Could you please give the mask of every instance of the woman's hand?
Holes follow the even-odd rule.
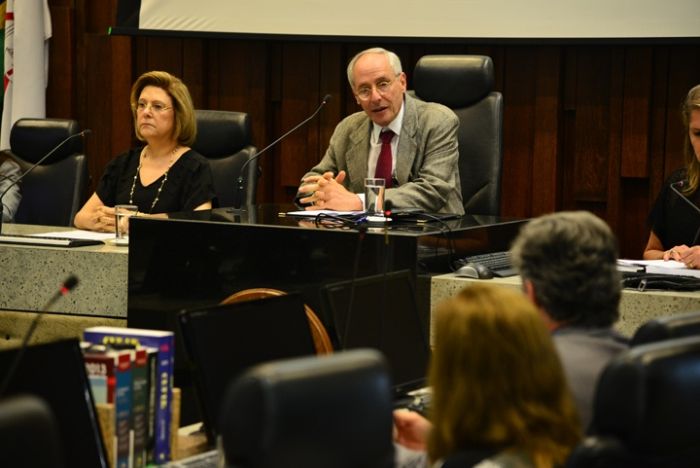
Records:
[[[405,410],[397,410],[393,412],[394,418],[394,441],[409,449],[425,451],[428,435],[433,425],[424,417],[416,412]]]
[[[95,210],[93,215],[94,225],[93,231],[106,232],[115,232],[115,219],[114,208],[103,205]]]
[[[673,247],[672,251],[676,251],[672,255],[677,258],[677,260],[684,263],[687,268],[694,269],[700,268],[700,246],[689,247],[685,245]]]

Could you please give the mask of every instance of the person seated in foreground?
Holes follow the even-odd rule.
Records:
[[[357,194],[364,194],[364,178],[385,178],[385,201],[395,209],[416,208],[432,213],[464,214],[458,166],[458,143],[457,134],[459,120],[452,110],[440,104],[423,102],[406,94],[407,80],[399,58],[395,53],[381,48],[372,48],[360,52],[350,61],[347,70],[347,77],[357,103],[363,110],[347,117],[338,124],[331,137],[329,146],[322,160],[304,176],[297,197],[298,202],[309,210],[329,209],[334,210],[363,210],[363,199]]]
[[[524,292],[538,309],[552,335],[577,404],[583,428],[587,430],[591,422],[593,399],[600,374],[609,361],[620,352],[627,348],[627,340],[612,329],[619,316],[618,310],[621,294],[621,277],[617,267],[618,252],[616,239],[606,223],[588,211],[553,213],[533,219],[522,228],[511,249],[511,260],[521,276]]]
[[[146,142],[145,146],[133,149],[118,156],[108,164],[95,192],[75,216],[74,223],[77,228],[96,231],[115,232],[114,206],[121,204],[137,205],[139,213],[149,215],[183,211],[211,209],[215,195],[211,170],[207,159],[189,147],[196,139],[196,125],[193,102],[186,86],[181,80],[166,72],[152,71],[142,74],[132,87],[130,98],[136,135],[139,140]]]
[[[429,381],[433,391],[429,420],[417,413],[398,409],[394,414],[397,449],[397,467],[441,466],[445,459],[458,466],[497,467],[550,467],[563,464],[571,450],[582,439],[577,411],[551,338],[536,308],[521,293],[502,287],[485,284],[477,284],[466,288],[437,307],[434,320],[435,347],[429,373]]]

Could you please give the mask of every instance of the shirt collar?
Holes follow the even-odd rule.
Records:
[[[399,136],[401,132],[402,124],[404,115],[405,105],[405,99],[402,103],[401,109],[393,121],[386,127],[382,127],[373,122],[372,129],[371,138],[372,144],[379,144],[379,136],[382,130],[386,128],[392,130],[395,135]]]

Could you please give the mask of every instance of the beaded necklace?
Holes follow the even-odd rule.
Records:
[[[176,152],[179,148],[179,145],[176,145],[172,151],[170,161],[166,170],[163,175],[163,179],[158,189],[155,197],[152,203],[148,214],[151,214],[159,199],[162,190],[168,178],[168,173],[174,162]],[[133,204],[133,196],[137,179],[139,177],[140,171],[142,164],[141,159],[145,159],[148,155],[149,148],[147,145],[143,153],[143,158],[140,158],[138,167],[134,176],[130,193],[129,204]]]

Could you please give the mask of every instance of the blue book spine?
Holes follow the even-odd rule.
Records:
[[[147,330],[113,327],[91,327],[84,330],[84,339],[93,343],[124,345],[129,344],[156,348],[158,352],[157,365],[155,423],[155,440],[154,455],[156,464],[161,464],[167,462],[171,459],[170,446],[170,438],[171,434],[170,427],[172,410],[171,406],[172,398],[174,359],[174,333],[166,331]]]
[[[118,372],[116,372],[115,405],[115,413],[116,417],[115,426],[115,431],[118,437],[116,453],[117,464],[117,468],[129,468],[132,466],[131,459],[131,449],[132,383],[131,358],[128,352],[121,352],[118,356]]]

